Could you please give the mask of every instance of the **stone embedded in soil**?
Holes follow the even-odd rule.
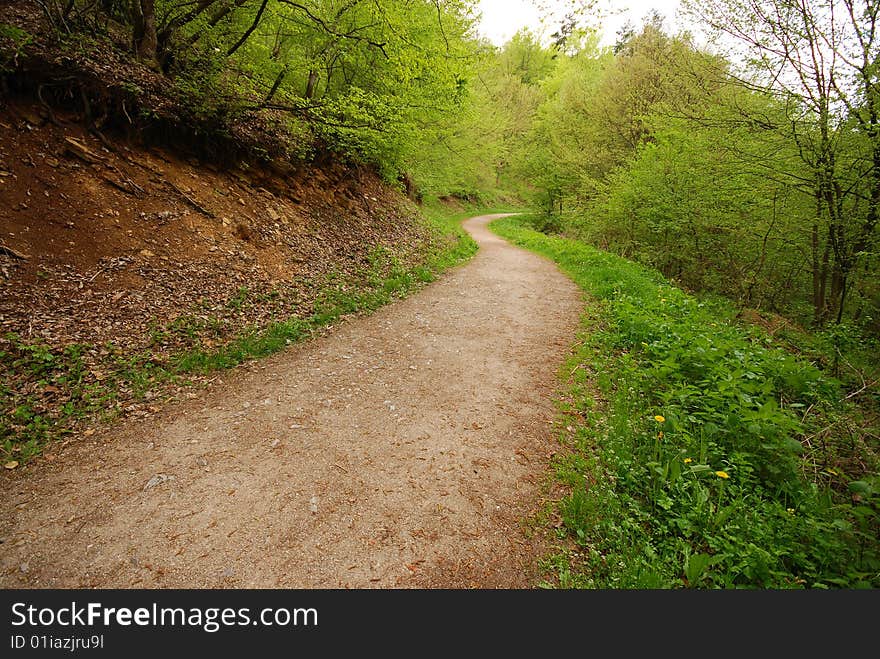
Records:
[[[170,475],[162,474],[157,474],[150,479],[144,486],[143,491],[149,490],[161,484],[169,481],[174,480],[174,476]]]

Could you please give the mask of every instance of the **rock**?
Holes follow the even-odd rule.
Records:
[[[224,578],[231,578],[235,576],[235,571],[234,567],[230,566],[225,569],[222,574],[223,579]]]
[[[20,564],[19,569],[21,573],[28,573],[29,571],[29,564],[26,562],[24,562]]]
[[[149,258],[155,257],[155,254],[151,251],[146,249],[142,249],[139,253],[142,257]]]
[[[310,499],[309,505],[310,511],[315,515],[318,511],[318,506],[319,498],[314,494]]]
[[[146,491],[155,487],[163,483],[174,480],[174,476],[163,474],[155,474],[145,485],[142,491]]]
[[[4,464],[4,468],[8,470],[12,470],[16,469],[19,465],[18,461],[12,460],[14,461],[9,461]]]
[[[202,467],[207,467],[208,463],[207,459],[203,456],[199,456],[196,461],[198,465]]]

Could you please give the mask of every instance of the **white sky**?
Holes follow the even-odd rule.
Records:
[[[540,20],[541,15],[533,0],[479,0],[478,4],[483,16],[481,24],[481,33],[496,45],[502,45],[521,28],[527,26],[540,35],[542,31]],[[614,14],[602,21],[603,31],[602,45],[613,44],[617,30],[626,23],[627,18],[638,27],[644,18],[652,9],[656,9],[666,18],[665,27],[675,30],[676,25],[675,18],[680,0],[599,0],[600,9]],[[545,3],[560,8],[558,16],[562,18],[567,3],[560,0]],[[554,32],[560,21],[552,21],[546,34]]]

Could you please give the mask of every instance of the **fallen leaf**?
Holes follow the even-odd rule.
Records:
[[[8,470],[12,470],[18,467],[20,462],[16,461],[10,461],[6,463],[5,462],[4,468]]]

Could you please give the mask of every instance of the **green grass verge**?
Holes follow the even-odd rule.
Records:
[[[469,259],[477,250],[477,245],[461,227],[461,217],[434,209],[424,217],[432,237],[431,246],[418,264],[406,267],[389,250],[377,249],[371,254],[369,266],[354,276],[330,276],[319,292],[310,316],[295,317],[245,329],[218,346],[195,339],[196,346],[159,359],[154,353],[126,354],[113,346],[72,345],[56,351],[47,346],[25,342],[11,334],[0,347],[0,462],[21,465],[40,453],[51,441],[81,431],[81,424],[107,421],[121,413],[120,400],[141,402],[145,396],[170,383],[186,387],[194,375],[230,368],[247,361],[267,356],[310,336],[348,314],[370,312],[435,280],[442,272]],[[182,316],[166,327],[152,330],[157,337],[178,333],[192,339],[211,326],[211,322]],[[248,303],[248,292],[244,288],[230,303],[239,308]]]
[[[567,588],[799,588],[880,587],[878,480],[876,471],[847,476],[839,451],[817,446],[810,440],[844,411],[838,384],[814,366],[778,348],[767,334],[732,324],[733,309],[722,302],[703,303],[666,282],[659,273],[575,240],[549,236],[531,229],[528,218],[516,217],[494,221],[490,227],[506,239],[554,260],[591,298],[571,361],[563,368],[565,393],[561,401],[561,437],[569,448],[555,464],[555,476],[569,492],[558,504],[560,549],[545,561],[552,577],[546,585]]]

